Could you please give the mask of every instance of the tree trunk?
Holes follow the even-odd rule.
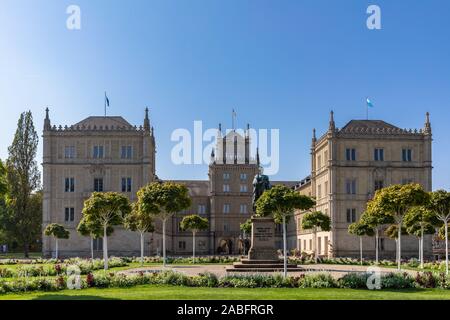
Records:
[[[163,267],[166,267],[166,239],[165,235],[166,223],[166,219],[163,219],[162,221],[163,227],[162,225],[163,237]]]
[[[379,262],[379,231],[377,227],[376,231],[375,240],[376,238],[375,254],[376,260],[376,264],[380,263]]]
[[[25,258],[29,258],[29,245],[26,241],[24,244],[24,256]]]
[[[195,264],[195,251],[196,247],[195,249],[196,245],[196,233],[197,232],[193,231],[193,264]]]
[[[55,259],[58,260],[58,238],[56,238],[55,253]]]
[[[401,233],[402,223],[401,221],[398,225],[398,244],[397,242],[398,248],[398,271],[402,270],[401,269]]]
[[[94,239],[91,235],[90,248],[91,246],[91,260],[94,260],[94,247],[93,249],[94,245]]]
[[[422,225],[421,229],[420,246],[420,265],[423,270],[424,264],[424,250],[423,246],[424,240],[423,242],[424,236],[424,229]]]
[[[362,266],[363,262],[363,258],[362,243],[362,236],[359,237],[360,247],[360,263]]]
[[[286,279],[287,275],[287,248],[286,231],[286,218],[284,214],[283,216],[283,244],[284,262],[284,276]]]
[[[449,274],[449,270],[448,253],[448,222],[446,219],[445,224],[445,246],[446,264],[446,273],[447,275]]]
[[[105,224],[104,229],[103,247],[104,269],[104,270],[108,270],[108,256],[107,239],[107,227]]]
[[[317,228],[314,228],[314,252],[315,262],[317,265],[318,259],[317,242]]]
[[[140,234],[140,245],[141,257],[140,261],[141,263],[141,267],[144,263],[144,234],[142,231]]]

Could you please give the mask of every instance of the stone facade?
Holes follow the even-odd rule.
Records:
[[[155,173],[155,138],[146,109],[143,127],[133,126],[121,117],[90,117],[72,126],[51,126],[49,115],[47,110],[43,134],[44,149],[43,162],[43,180],[44,190],[43,213],[43,227],[52,222],[60,223],[70,231],[70,238],[66,240],[59,240],[60,256],[90,256],[91,238],[81,236],[75,231],[81,218],[84,201],[95,191],[116,191],[128,195],[131,201],[136,201],[136,193],[143,185],[159,179]],[[197,254],[237,254],[243,251],[240,224],[252,216],[252,204],[253,178],[260,168],[255,157],[251,157],[249,128],[242,134],[232,130],[224,136],[220,127],[217,132],[217,145],[212,154],[208,180],[173,180],[188,186],[193,205],[188,209],[174,215],[166,227],[166,247],[169,254],[180,255],[192,253],[192,233],[179,230],[179,225],[183,217],[188,214],[199,214],[207,218],[211,224],[208,230],[197,233]],[[138,234],[116,227],[112,236],[108,238],[108,250],[111,255],[138,255],[140,246]],[[161,223],[157,220],[155,233],[145,234],[145,255],[160,254],[162,249],[162,236]],[[44,235],[43,242],[43,252],[46,257],[54,254],[54,240]],[[102,256],[102,239],[93,242],[96,256]],[[276,182],[294,186],[297,182]],[[277,239],[280,246],[281,234],[278,229]]]
[[[311,175],[301,181],[271,181],[272,185],[283,184],[297,189],[301,193],[317,199],[316,209],[332,216],[332,232],[319,232],[319,253],[323,256],[356,256],[359,252],[359,240],[347,233],[348,225],[358,218],[376,189],[395,183],[418,182],[427,190],[431,190],[431,127],[427,116],[425,128],[418,131],[403,130],[382,121],[353,120],[341,129],[336,129],[332,113],[328,131],[317,140],[314,133],[311,149]],[[154,132],[146,109],[142,127],[133,126],[121,117],[90,117],[72,126],[52,126],[47,109],[43,134],[43,193],[43,227],[52,222],[60,223],[70,231],[70,238],[59,242],[60,256],[89,256],[91,239],[78,235],[76,228],[81,218],[83,203],[95,190],[121,192],[129,196],[131,201],[136,201],[136,192],[147,183],[159,180],[155,171],[155,158],[156,148]],[[210,229],[197,233],[197,254],[242,254],[242,236],[239,225],[253,215],[252,201],[253,179],[260,169],[257,155],[253,155],[248,126],[246,131],[239,132],[232,130],[223,134],[220,124],[217,133],[217,144],[211,155],[207,180],[174,180],[187,185],[192,199],[192,207],[173,216],[166,229],[166,247],[169,254],[177,255],[192,254],[192,236],[190,232],[181,231],[178,224],[186,214],[200,214],[210,221]],[[112,236],[108,238],[108,248],[111,255],[138,255],[140,246],[138,234],[117,227]],[[298,212],[288,225],[288,248],[309,252],[313,250],[312,233],[300,229],[303,212]],[[145,255],[161,254],[162,245],[161,224],[156,221],[156,231],[145,236]],[[402,243],[402,253],[417,256],[418,240],[404,236]],[[395,252],[394,241],[382,238],[381,257],[393,257]],[[43,252],[46,257],[54,254],[54,239],[43,236]],[[365,255],[373,254],[374,240],[367,237],[364,241]],[[277,225],[274,239],[277,248],[282,248],[281,226]],[[102,239],[94,242],[95,254],[100,257],[102,253]],[[425,241],[427,256],[431,251],[431,241]]]
[[[424,128],[419,130],[405,130],[379,120],[352,120],[341,129],[336,129],[333,113],[331,113],[328,131],[317,140],[314,129],[311,148],[311,175],[296,187],[300,193],[314,197],[318,203],[314,209],[330,215],[332,223],[332,231],[318,233],[318,253],[323,256],[359,256],[359,240],[347,232],[349,224],[358,220],[361,214],[366,208],[367,201],[372,198],[377,189],[393,184],[419,183],[428,191],[432,191],[432,136],[428,113]],[[312,252],[314,248],[312,232],[301,229],[301,219],[304,212],[298,212],[296,216],[297,234],[297,248],[302,251]],[[418,241],[416,237],[406,236],[402,238],[402,257],[417,256],[418,248]],[[380,257],[393,258],[395,254],[395,241],[382,236],[380,242]],[[365,237],[363,241],[364,256],[374,256],[375,238]],[[429,257],[432,253],[431,237],[427,236],[425,243],[425,255]]]

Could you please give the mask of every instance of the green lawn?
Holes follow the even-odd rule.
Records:
[[[290,300],[288,299],[305,300],[346,300],[377,299],[384,300],[395,299],[399,300],[416,299],[450,299],[450,291],[435,289],[420,290],[418,289],[391,291],[385,290],[379,291],[344,289],[302,289],[290,288],[264,289],[260,288],[256,289],[224,288],[192,288],[169,286],[161,286],[146,285],[123,289],[98,289],[68,290],[50,293],[41,292],[37,293],[12,294],[0,295],[0,299],[5,300],[89,300],[98,299],[149,300],[155,299],[168,300],[209,300],[216,299],[220,300],[273,299]]]

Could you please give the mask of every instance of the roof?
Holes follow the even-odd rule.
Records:
[[[91,116],[75,124],[74,126],[88,126],[95,127],[93,126],[101,127],[99,126],[106,127],[104,126],[113,127],[121,127],[125,126],[127,127],[131,127],[132,125],[122,117],[120,116]]]
[[[350,120],[342,129],[342,131],[353,131],[359,129],[397,129],[401,129],[397,127],[382,120]]]

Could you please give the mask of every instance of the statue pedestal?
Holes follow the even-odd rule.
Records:
[[[251,273],[270,272],[278,272],[283,271],[284,266],[283,261],[279,259],[275,243],[275,224],[273,218],[259,217],[254,217],[251,219],[252,223],[251,246],[248,255],[248,259],[243,259],[239,262],[234,262],[233,267],[225,269],[228,272],[247,272]],[[303,270],[296,265],[297,264],[288,263],[287,266],[287,271],[298,272]]]
[[[278,256],[275,244],[275,224],[273,218],[259,217],[254,217],[251,219],[252,223],[251,246],[248,255],[248,260],[278,260]]]

